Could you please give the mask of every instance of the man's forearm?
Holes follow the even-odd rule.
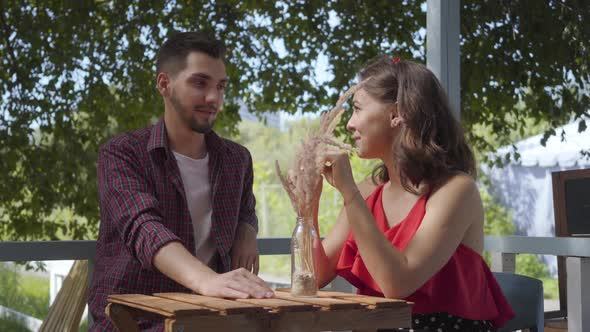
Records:
[[[248,152],[248,163],[245,172],[245,179],[243,185],[242,197],[240,207],[239,219],[238,219],[240,223],[244,223],[250,225],[258,234],[258,221],[255,210],[256,200],[253,191],[253,166],[251,157]]]
[[[153,263],[156,268],[165,275],[182,285],[196,292],[200,292],[200,286],[208,279],[218,274],[204,264],[195,257],[178,241],[173,241],[160,248],[154,256]]]
[[[243,214],[241,214],[238,221],[238,225],[243,225],[241,224],[247,225],[253,229],[256,234],[259,230],[258,225],[258,220],[256,216],[254,211],[252,210],[253,211]]]
[[[244,222],[239,222],[238,227],[248,227],[246,228],[250,230],[255,234],[255,238],[258,232],[258,229],[252,223]]]

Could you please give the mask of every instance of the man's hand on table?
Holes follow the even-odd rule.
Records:
[[[250,225],[246,223],[239,223],[237,227],[235,239],[231,251],[231,269],[234,270],[239,268],[243,268],[257,275],[259,270],[259,255],[256,238],[257,236],[256,230]]]
[[[199,288],[199,293],[208,296],[232,298],[246,298],[250,297],[259,298],[267,298],[274,297],[274,293],[262,279],[243,268],[239,268],[223,274],[217,274],[209,279],[204,281]]]
[[[200,294],[209,296],[235,298],[244,298],[253,297],[258,298],[273,297],[274,293],[261,278],[243,268],[241,268],[222,274],[217,273],[200,261],[185,248],[183,244],[178,241],[173,241],[162,246],[157,252],[154,257],[154,264],[157,269],[165,275],[188,288]]]

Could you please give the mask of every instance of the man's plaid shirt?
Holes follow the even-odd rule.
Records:
[[[158,271],[153,265],[153,257],[160,248],[171,241],[180,241],[190,252],[194,252],[194,239],[192,222],[187,205],[181,176],[175,159],[169,147],[164,121],[162,119],[154,125],[115,137],[100,149],[98,160],[98,189],[101,220],[97,245],[95,269],[89,295],[89,308],[95,320],[94,330],[115,330],[105,314],[108,294],[124,293],[191,292]],[[253,173],[251,156],[246,147],[222,138],[212,132],[205,136],[209,157],[209,174],[211,186],[212,220],[211,234],[214,238],[220,260],[220,272],[230,271],[230,252],[238,222],[245,222],[257,229],[257,219],[255,213],[255,199],[252,191]]]

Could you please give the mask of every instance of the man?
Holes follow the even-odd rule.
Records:
[[[157,87],[164,100],[164,117],[154,125],[115,137],[100,149],[98,161],[98,186],[101,215],[95,270],[89,296],[89,307],[95,321],[91,331],[115,330],[105,313],[108,295],[117,293],[196,292],[204,295],[235,298],[257,297],[273,297],[273,292],[258,275],[258,250],[256,245],[257,219],[255,213],[255,199],[252,191],[253,173],[251,156],[246,148],[216,135],[211,129],[224,100],[224,90],[228,81],[224,63],[225,47],[223,43],[199,32],[177,33],[164,43],[159,52],[157,62]],[[162,330],[160,323],[141,319],[140,329]]]

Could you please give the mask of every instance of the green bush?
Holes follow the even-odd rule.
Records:
[[[0,305],[7,307],[33,317],[43,320],[46,316],[48,312],[49,298],[49,279],[32,275],[21,275],[14,267],[0,262]],[[0,329],[1,332],[6,330]]]
[[[529,254],[518,254],[516,257],[516,273],[540,279],[549,278],[550,276],[547,266],[540,262],[539,258],[535,255]]]
[[[543,282],[544,298],[547,299],[558,299],[559,289],[558,283],[558,279],[554,278],[541,278],[542,282]]]
[[[79,328],[79,332],[87,332],[88,330],[88,319],[83,319],[81,323]]]
[[[25,327],[23,322],[19,319],[10,317],[12,318],[1,318],[0,321],[0,331],[21,332],[30,332],[32,331]]]
[[[512,221],[511,213],[502,206],[496,203],[493,196],[488,193],[484,185],[480,185],[480,193],[482,200],[485,215],[484,232],[487,235],[514,235],[515,227]]]
[[[0,263],[0,305],[7,306],[8,304],[17,303],[20,293],[18,285],[18,275],[16,271],[10,269],[8,265],[4,263]]]
[[[0,305],[4,306],[27,315],[43,320],[46,318],[48,312],[49,298],[49,279],[36,276],[20,274],[14,267],[0,262]],[[17,318],[8,318],[0,319],[0,331],[21,332],[29,332],[30,330],[24,326],[24,323]],[[88,330],[88,322],[85,318],[81,323],[79,331],[84,332]]]

